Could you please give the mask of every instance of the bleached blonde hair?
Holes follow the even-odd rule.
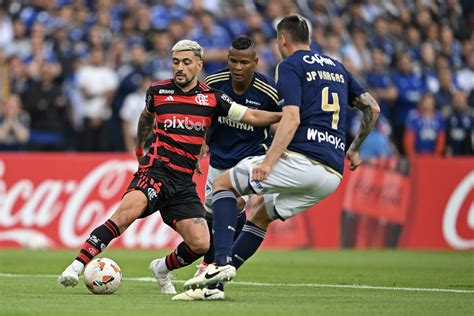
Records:
[[[188,40],[179,40],[172,48],[172,53],[183,51],[191,51],[195,54],[194,55],[200,58],[204,57],[203,56],[203,49],[196,41]]]

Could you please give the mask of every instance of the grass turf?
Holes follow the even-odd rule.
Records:
[[[474,315],[474,252],[415,252],[395,250],[351,251],[261,251],[239,270],[236,281],[226,286],[226,300],[219,302],[172,302],[170,296],[160,294],[156,284],[148,281],[139,281],[133,278],[151,276],[147,268],[150,261],[167,253],[162,251],[108,250],[101,256],[115,259],[122,269],[124,277],[121,288],[114,295],[93,295],[86,289],[81,280],[78,287],[64,289],[56,284],[56,277],[70,262],[77,252],[68,251],[0,250],[0,315],[32,314],[37,315],[82,315],[87,314],[110,315],[317,315]],[[194,274],[196,268],[192,266],[174,272],[177,290],[182,290],[182,282]],[[435,290],[435,289],[468,290],[467,294]],[[350,285],[364,285],[383,288],[357,288]],[[410,291],[405,288],[433,289],[429,291]]]

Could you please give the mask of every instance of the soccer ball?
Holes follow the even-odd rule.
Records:
[[[84,281],[86,286],[92,293],[97,294],[111,294],[118,290],[122,280],[122,273],[120,268],[116,262],[108,258],[96,258],[88,263],[84,271]]]

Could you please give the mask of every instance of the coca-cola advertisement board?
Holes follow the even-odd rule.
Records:
[[[128,155],[104,154],[41,154],[30,153],[26,154],[2,154],[0,161],[0,247],[63,248],[78,248],[87,238],[91,230],[105,221],[114,211],[137,168],[137,161]],[[118,239],[112,245],[130,248],[157,248],[172,247],[181,239],[174,231],[162,222],[161,216],[157,213],[135,223]]]
[[[138,165],[136,160],[128,154],[38,153],[3,153],[0,157],[0,247],[59,248],[79,248],[87,238],[91,230],[104,222],[115,210]],[[272,224],[268,232],[263,246],[273,248],[296,248],[317,246],[327,248],[338,246],[339,230],[339,202],[326,204],[323,200],[323,208],[316,210],[310,210],[304,215],[290,219],[284,222],[278,221]],[[182,239],[177,233],[162,222],[159,212],[146,218],[138,220],[128,228],[122,236],[112,242],[111,247],[140,248],[172,248]],[[199,194],[203,200],[208,163],[207,159],[200,163],[204,174],[194,176]],[[327,230],[327,226],[335,228]],[[311,238],[316,234],[317,238]]]
[[[402,231],[400,246],[407,248],[442,248],[462,250],[474,250],[474,158],[456,158],[446,159],[422,157],[413,160],[410,166],[412,183],[411,204],[406,223]]]
[[[356,172],[350,172],[346,179],[346,188],[343,205],[344,209],[354,213],[374,217],[380,220],[403,224],[405,221],[409,206],[410,190],[410,181],[408,177],[394,171],[362,165],[358,168]]]

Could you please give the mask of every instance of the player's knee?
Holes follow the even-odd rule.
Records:
[[[244,209],[246,205],[246,201],[243,199],[239,197],[237,200],[237,208],[239,212],[243,210],[244,210]]]
[[[119,227],[121,233],[125,231],[136,219],[140,217],[146,207],[146,203],[144,203],[139,200],[135,201],[137,202],[131,203],[124,203],[120,204],[117,210],[110,219]]]
[[[248,219],[251,222],[260,228],[266,230],[268,226],[273,220],[268,217],[266,210],[264,205],[259,205],[261,206],[255,208]]]
[[[213,192],[215,192],[223,190],[233,190],[232,184],[231,184],[228,173],[224,173],[215,179],[213,185]]]

